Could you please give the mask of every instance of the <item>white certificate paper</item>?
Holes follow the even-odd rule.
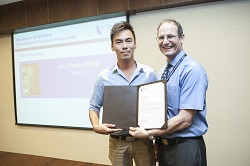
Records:
[[[138,90],[138,125],[143,128],[148,129],[159,128],[166,127],[166,112],[167,114],[166,107],[167,103],[166,96],[166,82],[164,81],[158,81],[149,84],[141,85]]]

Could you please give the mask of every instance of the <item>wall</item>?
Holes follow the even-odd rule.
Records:
[[[157,71],[164,65],[165,59],[158,49],[156,41],[156,28],[161,20],[166,17],[175,19],[181,22],[186,36],[184,43],[184,48],[186,52],[205,67],[208,73],[210,81],[207,96],[208,112],[207,117],[209,125],[209,132],[204,136],[207,146],[208,165],[213,166],[242,166],[249,165],[250,145],[248,141],[250,137],[250,115],[248,112],[250,109],[249,103],[250,93],[249,87],[250,79],[250,66],[248,63],[250,59],[249,53],[250,49],[248,42],[250,35],[249,29],[250,27],[249,19],[250,15],[250,1],[224,1],[214,3],[154,11],[142,13],[138,13],[130,17],[130,22],[134,26],[137,37],[137,42],[136,59],[140,62],[151,66]],[[90,130],[81,130],[24,126],[15,126],[12,67],[11,42],[10,35],[0,36],[0,128],[0,150],[5,151],[45,156],[89,162],[109,164],[108,156],[108,136],[99,135]]]

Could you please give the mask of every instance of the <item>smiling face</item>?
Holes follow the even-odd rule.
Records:
[[[173,60],[179,53],[183,48],[182,47],[182,43],[184,39],[184,34],[178,35],[178,30],[176,24],[172,22],[165,22],[159,27],[157,35],[157,39],[159,48],[162,53],[166,56],[169,61]]]
[[[114,35],[112,45],[112,51],[115,51],[117,56],[118,62],[120,61],[127,60],[133,60],[134,55],[134,51],[136,47],[136,45],[134,37],[131,31],[129,30],[123,30]]]

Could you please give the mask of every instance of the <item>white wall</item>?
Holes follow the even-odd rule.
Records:
[[[244,166],[249,165],[250,147],[249,139],[250,137],[250,113],[249,115],[250,107],[248,103],[250,98],[250,74],[249,55],[250,49],[248,41],[250,36],[250,9],[250,1],[224,1],[214,3],[162,10],[143,13],[139,13],[130,17],[130,22],[134,26],[137,38],[137,43],[136,58],[140,63],[144,63],[154,68],[157,72],[165,64],[165,58],[158,49],[156,41],[156,29],[160,21],[165,18],[173,18],[177,20],[182,24],[186,38],[184,42],[184,48],[187,53],[203,65],[206,69],[210,79],[207,97],[208,111],[207,117],[209,125],[209,130],[205,137],[207,148],[208,166]],[[49,128],[25,126],[16,126],[15,121],[13,87],[11,38],[9,34],[8,36],[0,36],[0,151],[6,151],[45,156],[96,163],[110,164],[108,158],[108,136],[98,135],[92,131],[56,128]]]

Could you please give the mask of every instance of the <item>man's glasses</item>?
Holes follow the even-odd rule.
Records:
[[[160,36],[155,39],[159,42],[160,42],[164,41],[165,37],[168,41],[172,41],[175,40],[178,35],[162,35],[164,36]]]

